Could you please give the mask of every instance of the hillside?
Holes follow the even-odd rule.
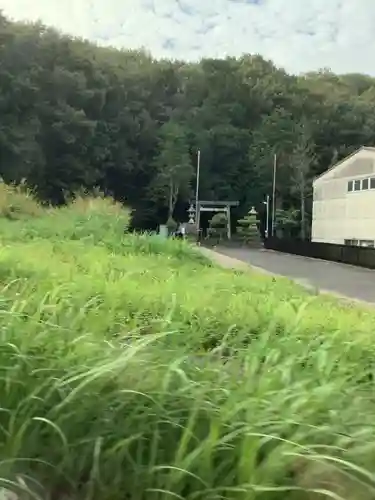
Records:
[[[375,79],[362,75],[337,75],[326,72],[295,77],[258,56],[250,55],[222,60],[206,59],[194,64],[180,61],[156,60],[146,53],[101,48],[82,40],[67,37],[41,25],[12,23],[0,17],[0,111],[0,174],[6,182],[26,180],[41,200],[58,205],[65,203],[77,189],[97,187],[135,209],[133,224],[137,227],[151,228],[166,220],[172,184],[173,197],[171,209],[177,219],[183,217],[194,185],[197,149],[202,149],[201,199],[240,200],[239,215],[243,215],[253,205],[260,206],[265,194],[271,194],[273,155],[278,155],[277,204],[284,209],[299,209],[304,196],[309,213],[312,177],[328,168],[331,164],[360,146],[375,144]]]

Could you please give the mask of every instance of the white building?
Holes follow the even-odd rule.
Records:
[[[313,242],[368,246],[375,247],[375,147],[363,147],[334,166],[313,181],[313,205],[312,238]]]

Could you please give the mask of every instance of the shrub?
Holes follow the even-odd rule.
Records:
[[[43,209],[39,204],[31,193],[23,186],[11,186],[7,185],[3,182],[0,182],[0,216],[12,220],[21,219],[39,216],[43,213]]]
[[[216,238],[220,241],[226,237],[227,233],[227,226],[228,222],[227,215],[223,213],[216,213],[212,218],[209,223],[209,227],[208,231],[209,237]]]
[[[168,232],[170,235],[174,233],[177,230],[178,226],[177,222],[171,217],[169,217],[166,224],[168,231]]]
[[[261,241],[258,225],[257,216],[250,211],[249,211],[247,215],[243,218],[238,221],[237,234],[242,240],[248,244],[253,245],[259,245]]]

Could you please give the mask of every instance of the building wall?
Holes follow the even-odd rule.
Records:
[[[375,240],[375,151],[361,151],[356,155],[340,165],[337,169],[332,169],[327,175],[323,176],[314,183],[313,204],[312,241],[329,243],[344,244],[350,240],[365,245]],[[360,190],[354,189],[355,180],[357,189],[360,184]],[[347,190],[351,187],[352,191]],[[350,182],[354,183],[349,186]],[[368,189],[363,189],[368,186]]]

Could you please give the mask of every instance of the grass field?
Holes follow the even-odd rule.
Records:
[[[47,210],[37,207],[31,198],[8,191],[0,195],[0,275],[2,291],[0,298],[0,485],[23,498],[62,500],[161,500],[168,499],[209,500],[296,500],[322,498],[369,500],[375,498],[375,400],[373,376],[375,312],[315,296],[285,280],[249,273],[237,273],[217,268],[184,243],[159,240],[157,236],[126,235],[127,212],[105,200],[80,200],[65,209]]]

